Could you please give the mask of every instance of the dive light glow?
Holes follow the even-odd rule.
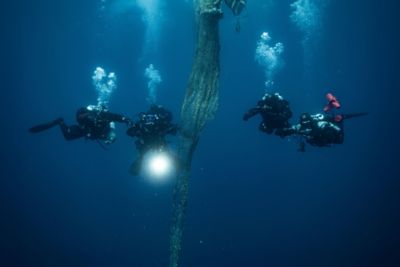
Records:
[[[147,174],[151,177],[157,178],[157,180],[163,179],[167,177],[172,173],[173,167],[173,162],[170,155],[168,153],[155,151],[157,152],[150,152],[146,155],[145,159],[144,164],[146,171]]]

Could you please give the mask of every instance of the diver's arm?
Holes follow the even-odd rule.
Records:
[[[136,123],[132,125],[126,132],[126,134],[132,137],[140,137],[142,135],[140,129],[140,125],[139,127],[138,123]]]
[[[243,118],[243,120],[247,121],[249,119],[253,117],[259,113],[260,113],[261,109],[258,105],[257,107],[249,109],[244,115]]]
[[[107,112],[103,114],[107,120],[117,122],[124,123],[128,124],[128,125],[132,123],[130,119],[127,117],[119,114],[108,112]]]

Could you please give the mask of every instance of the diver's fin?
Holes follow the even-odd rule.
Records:
[[[60,123],[64,120],[60,118],[53,121],[41,124],[34,126],[29,129],[29,132],[34,133],[38,133],[47,130],[60,124]]]
[[[361,113],[357,113],[341,114],[341,115],[344,121],[346,119],[350,119],[352,118],[364,116],[368,115],[368,112],[359,112]]]

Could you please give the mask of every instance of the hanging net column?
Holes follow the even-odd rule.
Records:
[[[173,206],[172,223],[170,237],[170,267],[177,267],[181,252],[183,231],[188,200],[189,182],[192,158],[199,140],[200,135],[208,120],[212,119],[217,109],[218,105],[219,75],[220,70],[219,59],[220,44],[219,41],[219,20],[223,17],[216,0],[198,0],[196,4],[197,26],[197,44],[194,61],[181,111],[181,132],[178,149],[178,157],[180,161],[177,179],[173,194]]]

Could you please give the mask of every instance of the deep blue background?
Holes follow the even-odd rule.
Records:
[[[289,1],[250,1],[240,34],[234,32],[235,20],[228,11],[221,25],[221,73],[220,108],[204,132],[194,159],[188,214],[184,238],[182,266],[400,266],[399,155],[398,82],[399,37],[396,1],[341,1],[332,1],[324,17],[324,29],[306,65],[301,44],[301,35],[289,20]],[[143,57],[144,25],[138,8],[122,13],[100,12],[98,1],[62,1],[38,0],[4,3],[1,19],[2,37],[1,136],[0,233],[0,266],[168,266],[168,239],[173,181],[160,185],[128,175],[127,169],[136,155],[133,144],[120,126],[117,142],[105,152],[96,143],[82,140],[66,143],[57,129],[33,136],[26,131],[32,124],[62,116],[72,124],[76,108],[95,102],[96,96],[90,77],[95,67],[99,65],[118,74],[118,87],[111,100],[111,109],[131,116],[147,108],[144,67],[154,62],[164,76],[159,93],[159,102],[172,110],[177,118],[192,60],[194,48],[194,21],[190,5],[178,0],[164,8],[164,17],[158,50]],[[296,152],[296,143],[258,132],[258,118],[244,124],[241,119],[243,112],[254,104],[263,92],[264,73],[254,60],[255,45],[262,31],[269,31],[274,40],[285,44],[285,67],[276,78],[277,88],[290,102],[296,118],[302,111],[319,112],[324,103],[324,94],[330,89],[340,98],[344,112],[369,111],[371,115],[346,122],[346,139],[344,145],[323,149],[309,148],[306,153]]]

